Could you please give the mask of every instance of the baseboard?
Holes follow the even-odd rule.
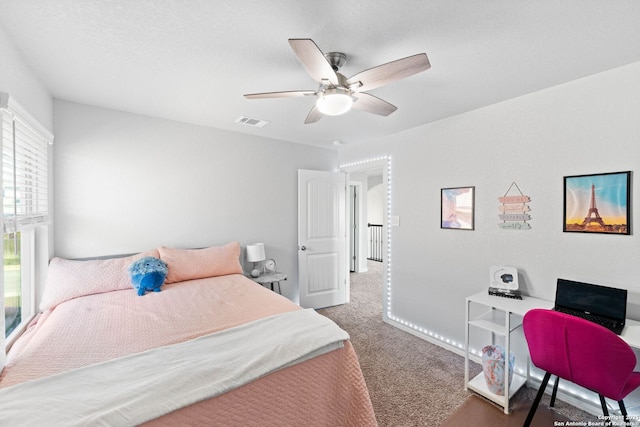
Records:
[[[383,321],[397,328],[409,333],[433,344],[448,350],[454,353],[464,357],[465,353],[464,349],[447,343],[446,342],[414,329],[403,324],[395,321],[391,319],[384,317]]]
[[[601,406],[596,393],[591,391],[585,391],[585,393],[592,394],[593,400],[581,397],[576,394],[562,390],[562,384],[569,384],[578,392],[584,389],[565,381],[561,381],[557,394],[557,399],[595,416],[599,416],[603,415]],[[527,383],[527,387],[531,387],[538,391],[541,384],[541,380],[530,377]],[[614,406],[608,405],[608,409],[611,414],[618,414],[619,410],[618,405]],[[544,393],[550,396],[552,393],[553,381],[550,381]]]

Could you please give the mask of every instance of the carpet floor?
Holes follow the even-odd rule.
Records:
[[[500,409],[464,389],[464,358],[443,348],[382,322],[382,263],[369,261],[367,273],[352,273],[350,278],[351,288],[351,300],[348,304],[317,310],[328,317],[349,333],[366,381],[378,423],[381,427],[442,426],[453,427],[458,426],[511,425],[509,419],[514,420],[517,416],[505,416]],[[558,416],[550,415],[545,420],[597,421],[597,418],[562,402],[556,402]],[[514,395],[513,406],[519,408],[529,406],[536,390],[524,388]],[[474,376],[482,371],[479,364],[471,362],[470,375]],[[487,412],[487,424],[483,424],[478,417],[478,410]],[[519,418],[524,409],[514,412]],[[554,425],[545,421],[540,426]],[[540,409],[548,400],[543,398]],[[496,424],[496,420],[504,420]]]

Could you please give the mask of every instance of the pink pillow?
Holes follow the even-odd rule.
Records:
[[[167,263],[169,271],[166,278],[165,283],[171,283],[208,277],[212,277],[233,274],[242,274],[242,268],[239,261],[240,253],[240,244],[236,241],[223,246],[200,249],[178,249],[166,247],[161,247],[158,249],[161,259]]]
[[[50,309],[65,301],[82,296],[132,288],[128,268],[131,263],[145,256],[160,256],[156,249],[126,257],[95,260],[72,260],[55,257],[51,260],[49,265],[44,293],[40,305],[40,310]]]

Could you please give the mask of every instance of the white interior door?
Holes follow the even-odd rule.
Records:
[[[346,270],[347,249],[346,244],[346,197],[347,189],[346,174],[337,172],[298,170],[298,254],[300,305],[307,308],[319,308],[342,304],[348,302],[348,286]]]
[[[358,271],[357,262],[359,248],[358,229],[359,204],[358,196],[359,198],[360,188],[358,184],[349,184],[349,197],[348,201],[349,211],[349,219],[348,223],[349,237],[349,252],[348,256],[349,260],[349,271],[354,272]]]

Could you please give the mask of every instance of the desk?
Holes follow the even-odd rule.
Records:
[[[528,311],[535,308],[548,309],[552,309],[555,304],[551,301],[545,300],[527,296],[523,296],[522,300],[508,298],[489,295],[484,291],[467,298],[467,300],[488,306],[496,309],[510,312],[519,316],[523,316]],[[630,346],[640,351],[640,321],[626,318],[625,326],[622,332],[619,336]]]
[[[487,290],[466,298],[465,362],[465,389],[470,389],[503,407],[505,415],[509,413],[509,400],[519,388],[527,382],[529,374],[529,365],[527,353],[527,371],[525,376],[514,371],[512,380],[507,393],[502,396],[492,393],[486,385],[482,372],[471,380],[469,376],[470,336],[472,327],[487,331],[504,338],[505,355],[511,352],[510,337],[511,333],[522,325],[522,318],[527,311],[537,308],[550,309],[554,307],[552,302],[523,295],[522,300],[489,295]],[[471,312],[472,304],[480,306],[485,310],[481,315],[471,318]],[[508,369],[505,369],[505,384],[508,384]],[[640,339],[640,327],[638,333]]]
[[[640,321],[626,319],[624,328],[620,336],[630,346],[636,349],[640,350]]]
[[[518,389],[529,380],[529,362],[527,353],[527,369],[526,376],[514,372],[509,391],[505,396],[499,396],[490,392],[486,386],[482,372],[473,379],[469,379],[469,339],[471,328],[477,328],[488,331],[494,334],[504,337],[505,354],[510,354],[510,334],[521,326],[523,317],[530,309],[552,309],[554,305],[553,301],[549,301],[527,296],[523,296],[521,300],[490,295],[484,291],[466,298],[465,363],[465,389],[470,389],[503,407],[505,413],[509,414],[509,400]],[[633,348],[640,350],[640,321],[628,319],[620,336],[627,344]],[[470,314],[472,304],[486,307],[485,312],[472,318]],[[505,369],[505,377],[509,370]]]

